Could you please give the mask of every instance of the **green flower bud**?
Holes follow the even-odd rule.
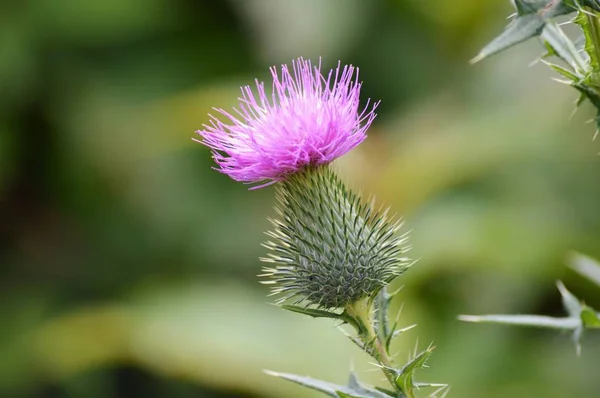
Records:
[[[408,250],[407,235],[397,236],[396,232],[402,225],[401,221],[387,219],[386,212],[377,212],[371,204],[364,203],[359,196],[348,189],[328,166],[318,166],[291,175],[276,187],[276,210],[279,219],[271,219],[274,229],[266,234],[273,238],[263,245],[270,250],[268,257],[260,259],[274,265],[263,269],[263,277],[269,278],[262,283],[273,284],[272,294],[281,294],[278,303],[294,298],[297,303],[311,304],[321,308],[340,308],[375,294],[397,276],[403,273],[412,263],[410,259],[403,256]]]

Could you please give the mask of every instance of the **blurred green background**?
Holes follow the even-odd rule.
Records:
[[[241,85],[268,78],[268,67],[301,56],[322,59],[327,68],[340,61],[360,66],[364,97],[383,100],[368,140],[335,164],[344,179],[406,217],[418,265],[394,284],[405,286],[395,306],[403,305],[402,325],[419,324],[396,343],[402,361],[418,340],[421,348],[433,340],[438,348],[422,380],[451,383],[451,397],[598,397],[600,338],[590,333],[584,340],[583,357],[577,358],[570,338],[552,332],[457,322],[457,314],[508,313],[563,314],[554,281],[562,278],[571,291],[600,309],[600,292],[565,268],[564,259],[572,249],[600,258],[600,175],[599,144],[593,141],[592,109],[585,107],[569,120],[577,92],[554,82],[544,65],[528,66],[543,50],[535,40],[473,67],[466,62],[501,30],[513,8],[505,0],[213,0],[33,0],[9,1],[0,3],[0,262],[1,268],[0,397],[315,397],[319,395],[263,374],[262,369],[305,374],[343,384],[352,365],[366,382],[380,383],[382,378],[365,357],[326,320],[312,320],[268,305],[267,289],[257,283],[267,216],[272,216],[273,187],[252,192],[214,171],[208,150],[190,140],[212,107],[234,106]]]

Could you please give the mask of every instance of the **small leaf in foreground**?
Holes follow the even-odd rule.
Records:
[[[457,318],[463,321],[477,323],[490,323],[533,327],[570,331],[576,347],[577,354],[580,355],[581,351],[580,340],[585,329],[600,329],[600,315],[593,309],[585,305],[571,293],[566,288],[563,283],[559,281],[557,285],[562,297],[563,305],[568,314],[568,317],[558,318],[536,315],[485,315],[481,316],[465,315],[461,315]]]
[[[600,321],[599,314],[595,312],[591,307],[584,306],[580,315],[584,328],[593,328],[595,329],[600,328]]]
[[[569,257],[568,263],[570,267],[581,275],[600,286],[600,264],[595,260],[590,257],[578,253],[574,253]]]
[[[576,7],[561,0],[515,0],[514,2],[517,12],[511,22],[502,33],[480,51],[478,55],[470,61],[475,63],[483,59],[512,47],[531,38],[542,35],[544,29],[551,19],[562,15],[566,15],[576,11]]]
[[[326,394],[331,397],[338,398],[390,398],[390,395],[364,386],[359,383],[354,373],[351,373],[348,385],[347,386],[343,386],[315,379],[305,376],[300,376],[292,374],[282,373],[265,370],[266,374],[285,379],[301,385]]]

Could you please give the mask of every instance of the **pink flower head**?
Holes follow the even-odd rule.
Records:
[[[229,120],[225,123],[210,114],[210,125],[204,125],[204,130],[196,131],[203,139],[193,139],[212,149],[218,171],[228,175],[234,180],[252,184],[261,184],[254,190],[284,179],[287,175],[300,171],[306,167],[330,163],[361,143],[366,137],[366,132],[376,115],[374,111],[378,103],[369,108],[369,102],[359,113],[359,97],[361,84],[358,80],[358,69],[350,65],[342,68],[340,64],[325,76],[321,74],[320,65],[314,67],[310,61],[300,58],[293,61],[291,73],[287,65],[282,65],[280,76],[275,66],[271,68],[273,80],[272,94],[267,94],[264,83],[256,80],[257,96],[249,86],[243,86],[239,106],[232,114],[222,109],[214,109]]]

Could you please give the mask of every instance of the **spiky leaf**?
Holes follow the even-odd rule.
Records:
[[[541,35],[548,21],[555,17],[571,13],[577,10],[574,6],[561,0],[515,0],[514,3],[517,12],[511,22],[500,35],[481,50],[480,53],[470,62],[474,63],[534,37]]]
[[[469,315],[461,315],[457,318],[462,321],[474,323],[488,323],[510,325],[533,327],[562,330],[574,330],[581,323],[578,319],[566,317],[562,318],[556,318],[547,316],[533,315],[483,315],[479,316]]]
[[[393,297],[394,296],[388,293],[386,288],[383,288],[376,297],[374,301],[374,327],[379,339],[382,341],[387,341],[390,337],[393,332],[390,328],[389,318],[388,313],[390,303]]]
[[[310,377],[294,375],[294,374],[281,373],[269,371],[265,371],[267,374],[284,379],[323,393],[331,397],[338,398],[390,398],[390,395],[384,393],[374,389],[361,385],[358,381],[355,374],[351,373],[350,379],[348,385],[344,386],[315,379]]]
[[[541,35],[541,39],[543,40],[547,47],[551,48],[551,53],[557,56],[567,63],[571,67],[573,76],[572,79],[576,82],[583,77],[588,69],[588,62],[580,53],[577,48],[576,44],[571,41],[557,24],[550,22],[545,27]]]
[[[444,386],[431,383],[419,383],[415,381],[414,376],[416,370],[424,368],[427,361],[433,352],[434,347],[430,345],[427,349],[413,355],[413,356],[401,369],[396,372],[396,380],[395,380],[397,387],[411,397],[413,392],[421,386]]]
[[[600,264],[595,260],[587,256],[578,253],[574,253],[569,260],[570,267],[589,280],[595,283],[600,287]]]
[[[584,12],[579,12],[574,22],[580,26],[583,32],[584,42],[583,49],[588,57],[591,69],[598,70],[600,63],[600,48],[597,47],[595,41],[600,32],[600,22],[597,17],[590,15],[590,10],[581,9]]]
[[[563,306],[568,314],[568,317],[558,318],[535,315],[487,315],[481,316],[463,315],[459,316],[459,320],[477,323],[491,323],[522,326],[544,328],[571,331],[578,355],[581,351],[580,342],[584,330],[600,328],[600,314],[591,308],[583,304],[571,293],[566,289],[562,282],[558,282],[557,286],[561,294]]]

